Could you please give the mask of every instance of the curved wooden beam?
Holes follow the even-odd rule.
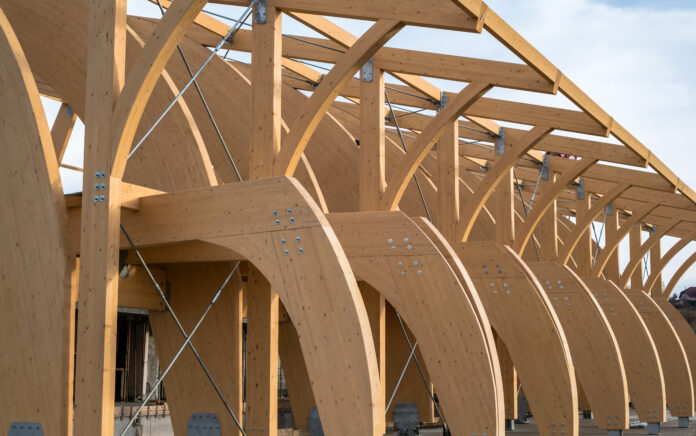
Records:
[[[386,211],[337,214],[329,214],[327,217],[339,240],[357,277],[379,291],[401,315],[414,334],[422,351],[427,371],[438,390],[438,396],[447,414],[447,420],[455,433],[504,435],[502,393],[498,391],[500,376],[491,360],[498,357],[489,347],[490,325],[478,317],[483,309],[467,296],[476,292],[474,288],[464,290],[472,281],[461,282],[443,255],[421,228],[403,213]],[[431,297],[423,299],[424,289]],[[449,321],[454,318],[459,320],[454,325]],[[443,330],[451,333],[444,337]],[[422,316],[427,313],[427,320]]]
[[[165,14],[154,30],[130,72],[120,96],[114,108],[112,124],[112,176],[119,178],[123,176],[133,138],[150,96],[153,91],[162,71],[165,67],[172,53],[190,25],[207,2],[206,0],[182,0],[175,3]]]
[[[569,237],[564,242],[564,248],[559,258],[559,262],[564,265],[568,263],[575,248],[581,239],[584,232],[593,221],[610,203],[632,186],[628,184],[617,184],[612,190],[591,206],[589,211],[585,214],[577,221],[573,231]]]
[[[651,234],[649,238],[635,251],[633,257],[630,259],[621,276],[618,284],[620,288],[625,288],[631,276],[642,259],[645,254],[669,231],[683,221],[680,219],[672,219],[666,224],[658,227],[657,231]]]
[[[675,287],[679,280],[685,273],[696,261],[696,253],[693,253],[679,268],[674,274],[667,285],[662,293],[663,298],[668,299]]]
[[[527,153],[535,145],[554,129],[547,126],[536,126],[529,131],[516,143],[509,149],[505,153],[486,174],[478,186],[472,197],[467,203],[461,214],[460,220],[457,227],[457,241],[466,241],[472,229],[481,210],[509,169],[513,167],[520,157]]]
[[[612,282],[601,278],[584,277],[583,280],[591,290],[609,322],[619,345],[626,374],[630,398],[640,419],[646,422],[661,422],[666,420],[666,399],[664,378],[661,361],[653,338],[635,306],[631,302],[625,293]],[[611,420],[612,416],[605,419]]]
[[[600,277],[604,268],[610,257],[616,249],[623,238],[627,235],[631,228],[636,225],[640,224],[641,220],[657,207],[657,204],[648,204],[633,212],[632,216],[624,222],[622,226],[608,240],[596,259],[591,272],[591,277]]]
[[[296,327],[308,372],[326,434],[342,434],[378,436],[383,434],[384,408],[379,406],[379,378],[374,344],[366,310],[347,258],[326,218],[307,192],[295,178],[275,177],[140,198],[140,209],[136,212],[122,211],[122,219],[136,246],[161,245],[163,241],[178,242],[197,240],[222,246],[240,254],[262,272],[279,296]]]
[[[476,287],[493,329],[506,346],[520,377],[524,382],[524,391],[534,412],[541,434],[550,436],[563,427],[569,436],[578,434],[577,389],[571,355],[563,328],[542,286],[528,266],[509,246],[488,241],[457,242],[454,247],[461,261]],[[545,344],[541,349],[538,344]]]
[[[382,19],[373,25],[354,45],[349,48],[324,79],[310,98],[301,112],[292,123],[289,135],[285,138],[284,143],[273,165],[273,175],[285,175],[292,176],[299,162],[300,158],[321,120],[343,87],[353,76],[358,69],[371,57],[395,34],[405,25],[401,21]]]
[[[677,254],[693,240],[693,237],[684,237],[671,247],[665,255],[661,257],[657,265],[653,268],[651,268],[651,273],[644,285],[645,291],[650,295],[658,278],[666,266],[672,259]],[[660,288],[660,293],[663,291]]]
[[[58,435],[72,434],[72,384],[70,377],[73,359],[71,336],[74,330],[74,308],[70,307],[71,300],[69,264],[63,233],[66,219],[66,210],[55,151],[36,84],[23,50],[4,12],[0,9],[0,121],[0,146],[3,156],[0,160],[0,173],[3,181],[0,187],[0,200],[5,207],[0,216],[0,235],[0,251],[2,275],[0,290],[0,329],[11,334],[0,335],[0,347],[4,350],[0,363],[0,383],[4,397],[14,399],[2,402],[3,411],[0,415],[0,427],[4,433],[13,421],[31,421],[41,423],[44,429]]]
[[[600,429],[627,429],[629,422],[629,399],[626,375],[619,345],[607,318],[590,290],[580,277],[567,266],[560,265],[554,262],[530,262],[529,266],[536,275],[549,298],[563,327],[572,357],[577,378],[597,419],[596,424]],[[605,416],[612,416],[611,420],[601,419]]]
[[[390,177],[385,191],[382,198],[382,207],[386,210],[396,210],[401,199],[412,177],[423,160],[444,130],[460,116],[462,112],[490,89],[491,85],[486,83],[474,82],[467,86],[434,117],[412,145],[406,155],[400,163],[396,172]]]
[[[694,386],[688,357],[676,331],[669,320],[653,299],[641,290],[626,291],[626,295],[636,308],[643,319],[654,341],[662,365],[667,403],[672,416],[685,417],[691,417],[694,413]]]
[[[524,222],[516,237],[513,248],[520,256],[524,251],[535,229],[542,219],[547,210],[560,195],[565,188],[588,168],[598,161],[598,159],[585,158],[574,164],[571,170],[563,174],[561,178],[552,183],[550,187],[547,185],[545,191],[536,203],[536,207],[532,208],[531,212],[524,221]]]

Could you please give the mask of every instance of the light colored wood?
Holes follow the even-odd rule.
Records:
[[[457,231],[457,240],[466,241],[484,205],[494,190],[513,166],[516,161],[552,130],[550,127],[542,126],[537,126],[532,129],[509,149],[505,153],[493,169],[488,171],[480,183],[480,188],[475,191],[474,195],[466,205],[461,213],[459,225]]]
[[[670,322],[654,300],[642,291],[635,289],[626,292],[626,294],[641,315],[655,343],[663,370],[667,403],[672,416],[689,417],[694,414],[694,386],[687,355],[675,330]]]
[[[437,150],[438,172],[439,176],[438,185],[438,228],[446,240],[454,240],[456,233],[456,226],[459,219],[459,213],[460,209],[459,202],[460,197],[459,190],[460,185],[459,180],[459,156],[458,152],[459,144],[459,127],[457,121],[445,129],[438,143]]]
[[[152,282],[143,267],[131,264],[128,277],[124,278],[119,277],[119,286],[118,307],[125,307],[159,311],[167,310],[165,306],[155,289]],[[149,268],[162,289],[167,289],[167,280],[166,271],[158,268]]]
[[[664,299],[668,299],[671,295],[676,285],[689,268],[696,262],[696,252],[686,259],[673,275],[669,282],[663,291],[662,290],[661,297]]]
[[[658,239],[652,246],[650,249],[650,258],[649,256],[650,264],[650,275],[644,282],[644,290],[648,295],[652,296],[651,290],[647,286],[647,282],[654,273],[656,277],[656,281],[660,282],[660,286],[662,286],[662,275],[660,269],[659,271],[662,256],[661,239]],[[680,241],[679,241],[674,245],[678,245]],[[693,375],[696,377],[696,374]],[[696,396],[696,390],[695,393]]]
[[[110,124],[113,125],[112,142],[110,146],[114,177],[122,177],[138,123],[144,111],[149,98],[161,73],[180,40],[196,16],[207,2],[203,0],[186,0],[174,4],[165,14],[148,41],[143,48],[129,74],[128,79],[123,86],[123,92],[113,108],[112,120]]]
[[[387,187],[382,200],[382,208],[388,210],[396,210],[407,186],[418,167],[445,129],[458,118],[465,109],[472,104],[491,88],[490,84],[474,82],[467,86],[448,103],[428,125],[411,146],[399,165],[398,170],[389,177]]]
[[[113,432],[113,404],[115,384],[116,335],[118,293],[119,223],[121,173],[113,173],[111,152],[115,129],[112,123],[114,105],[119,98],[125,74],[126,26],[126,1],[116,0],[106,2],[94,0],[89,2],[86,92],[84,166],[80,250],[81,255],[78,305],[81,309],[78,324],[75,399],[76,404],[74,434],[78,436],[111,436]],[[96,190],[95,185],[104,183],[105,189]],[[105,176],[96,178],[97,173]],[[99,201],[93,201],[99,195]]]
[[[510,246],[512,245],[515,239],[516,230],[515,226],[514,203],[515,198],[514,196],[513,169],[508,169],[502,181],[497,187],[495,192],[496,212],[496,242]]]
[[[649,237],[644,243],[640,244],[640,240],[638,240],[638,246],[635,251],[632,249],[631,257],[626,267],[625,267],[618,285],[626,288],[629,278],[631,278],[631,287],[633,288],[633,281],[632,277],[637,269],[641,276],[640,285],[643,286],[642,279],[642,259],[661,239],[666,233],[680,223],[681,219],[675,219],[666,225],[659,226]],[[640,288],[640,286],[636,286],[636,288]]]
[[[597,162],[597,159],[583,159],[578,162],[574,163],[571,171],[566,172],[556,180],[544,185],[541,195],[535,202],[533,207],[516,237],[513,248],[519,253],[523,252],[533,233],[536,227],[544,216],[545,212],[554,205],[555,200],[560,196],[561,192],[580,175]],[[549,178],[554,170],[554,167],[550,166],[549,171]]]
[[[247,382],[246,399],[245,430],[253,434],[268,434],[272,436],[277,435],[278,367],[278,317],[279,301],[278,294],[271,288],[271,284],[255,266],[249,264],[246,301],[247,313],[246,361],[246,378]]]
[[[590,225],[586,225],[583,231],[579,233],[580,237],[574,250],[568,249],[569,239],[573,238],[575,234],[564,240],[564,249],[573,252],[576,263],[576,272],[581,276],[589,276],[591,271],[592,264],[594,257],[596,244],[593,240],[591,232],[591,226],[595,217],[589,216],[592,213],[596,212],[598,208],[592,209],[593,202],[592,195],[586,193],[583,199],[576,199],[576,230],[583,230],[579,227],[589,221]],[[610,198],[598,200],[606,202],[610,200]],[[605,204],[605,213],[608,212]]]
[[[369,213],[329,214],[328,218],[338,237],[358,278],[367,282],[382,294],[395,307],[412,330],[423,352],[424,363],[436,387],[442,408],[453,431],[468,434],[503,434],[503,411],[498,409],[496,375],[488,357],[488,344],[475,310],[463,289],[463,285],[436,246],[418,226],[401,212],[371,212]],[[437,290],[426,295],[422,289]],[[451,319],[458,319],[458,323],[452,323]],[[423,313],[433,314],[423,318]]]
[[[51,135],[58,162],[62,162],[63,157],[67,147],[77,116],[67,103],[62,103],[59,110],[51,130]]]
[[[369,58],[395,34],[405,25],[399,21],[386,19],[377,22],[350,48],[321,83],[310,99],[291,125],[289,134],[283,142],[283,146],[274,164],[274,175],[293,175],[300,157],[322,118],[342,87]]]
[[[302,351],[297,332],[290,318],[281,304],[281,314],[279,318],[279,354],[284,377],[286,381],[294,422],[296,428],[306,430],[307,428],[309,412],[316,404]]]
[[[518,410],[518,392],[519,384],[517,375],[512,358],[505,344],[496,333],[494,334],[495,344],[497,351],[501,371],[503,398],[504,396],[505,418],[509,420],[518,419],[519,415]]]
[[[624,292],[611,282],[600,278],[583,277],[582,279],[593,294],[599,304],[615,335],[621,351],[631,401],[641,421],[650,422],[662,422],[666,420],[666,409],[665,384],[663,376],[663,370],[655,343],[645,323],[636,309]],[[596,416],[611,423],[613,416]]]
[[[4,178],[0,188],[0,198],[5,206],[0,217],[0,256],[1,273],[0,298],[0,327],[5,334],[0,336],[0,345],[4,351],[0,355],[0,384],[2,388],[0,427],[4,433],[14,421],[40,422],[46,435],[71,436],[72,416],[71,366],[73,357],[68,346],[74,338],[71,329],[74,325],[74,300],[77,291],[72,285],[71,275],[74,270],[74,258],[70,258],[62,237],[66,214],[55,151],[37,88],[22,48],[4,12],[0,10],[0,114],[4,128],[0,128],[0,147],[3,151],[0,168]]]
[[[643,218],[657,206],[652,204],[648,204],[642,208],[634,211],[630,218],[628,218],[614,234],[607,234],[606,244],[597,257],[594,264],[591,272],[591,276],[598,277],[601,275],[603,269],[612,253],[617,249],[618,245],[630,230],[634,226],[639,224]]]
[[[619,248],[618,245],[609,258],[605,267],[604,272],[606,279],[613,281],[614,283],[618,282],[620,275]],[[613,240],[615,238],[620,226],[620,215],[621,211],[614,209],[612,215],[607,215],[605,231],[606,232],[605,241]]]
[[[555,263],[533,263],[528,264],[538,278],[548,296],[565,332],[577,377],[589,402],[594,415],[599,429],[627,429],[629,424],[629,401],[627,381],[619,345],[607,318],[589,289],[581,279],[566,266],[562,266]],[[610,421],[604,418],[611,415]]]
[[[650,295],[654,290],[657,296],[662,293],[662,272],[668,263],[691,242],[691,238],[682,238],[669,249],[663,256],[659,257],[659,263],[656,265],[651,263],[651,273],[647,280],[646,280],[644,288]],[[654,256],[651,252],[651,258]]]
[[[237,270],[191,341],[236,416],[241,420],[242,404],[242,286],[241,275]],[[236,435],[241,434],[200,366],[191,350],[186,348],[164,381],[174,434],[185,434],[192,413],[216,413],[225,434]],[[235,264],[227,262],[166,265],[167,278],[171,285],[169,302],[187,333],[191,331]],[[185,340],[167,311],[150,310],[149,316],[160,366],[166,367]],[[222,354],[224,358],[217,358]]]
[[[384,124],[385,88],[383,71],[372,66],[372,79],[368,81],[363,76],[360,85],[360,99],[361,129],[359,139],[360,143],[360,211],[379,210],[381,196],[386,187],[385,164],[385,143]]]
[[[369,320],[379,368],[380,380],[380,388],[379,397],[381,404],[386,405],[386,361],[387,357],[386,350],[386,301],[385,296],[381,294],[375,289],[365,282],[358,283]],[[386,431],[386,425],[383,431]]]
[[[532,409],[541,434],[546,436],[564,426],[568,435],[577,435],[578,430],[577,409],[577,396],[574,369],[562,326],[540,284],[524,262],[508,247],[490,242],[463,242],[454,247],[475,285],[492,326],[508,348]]]
[[[643,270],[644,268],[642,256],[638,255],[642,241],[642,223],[634,226],[629,230],[629,245],[630,257],[629,264],[634,263],[627,278],[631,278],[631,289],[638,290],[642,288],[643,282]],[[618,286],[626,288],[626,282],[629,280],[623,280],[624,276],[627,271],[624,272],[617,283]]]
[[[693,376],[696,372],[696,337],[692,328],[679,311],[673,306],[671,302],[661,299],[654,299],[655,303],[661,310],[668,319],[677,334],[686,354],[687,360],[691,373],[693,382]]]
[[[253,179],[272,176],[273,172],[273,163],[281,148],[281,61],[282,39],[282,15],[280,11],[272,7],[266,9],[267,19],[266,23],[260,24],[254,21],[252,33],[252,57],[251,78],[256,85],[252,89],[251,106],[252,118],[251,131],[249,177]]]

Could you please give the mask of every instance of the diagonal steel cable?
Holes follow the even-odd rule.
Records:
[[[607,217],[610,205],[605,208],[602,225],[598,238],[595,229],[594,222],[593,220],[591,225],[594,235],[595,233],[596,247],[592,263],[593,267],[595,263],[600,250],[600,239],[603,235]]]
[[[420,376],[429,395],[438,414],[442,420],[444,428],[448,428],[447,422],[444,416],[439,409],[438,402],[436,401],[432,391],[431,390],[426,377],[417,356],[414,354],[414,361],[419,371]],[[417,341],[412,345],[411,341],[406,331],[405,326],[401,317],[398,311],[394,308],[395,313],[405,339],[411,352],[413,354],[417,345]]]
[[[392,106],[387,92],[385,91],[385,95],[386,101],[388,105],[399,137],[401,142],[402,148],[406,154],[407,150],[397,118],[394,114]],[[425,199],[422,190],[417,174],[414,173],[413,177],[420,197],[424,207],[426,215],[429,221],[432,222],[431,216]]]
[[[224,43],[234,36],[241,26],[240,22],[245,22],[250,16],[254,6],[258,0],[252,0],[250,4],[243,13],[239,21],[233,25],[221,40],[196,72],[170,103],[164,111],[131,150],[128,156],[129,159],[141,146],[146,139],[181,97],[185,91],[189,88],[204,69],[222,47]]]
[[[209,107],[197,80],[194,79],[193,83],[210,120],[224,150],[226,155],[232,166],[234,171],[237,176],[239,181],[243,181],[236,164],[233,159],[228,147],[224,139],[216,121]],[[193,72],[180,44],[177,44],[177,49],[182,60],[191,78],[193,78]],[[165,12],[161,4],[160,0],[157,0],[157,4],[163,16]]]
[[[513,166],[513,177],[515,178],[519,197],[522,203],[524,214],[525,212],[525,218],[528,217],[528,214],[531,209],[533,199],[540,181],[541,175],[541,169],[539,172],[539,177],[537,180],[535,188],[528,208],[524,200],[521,188],[521,184],[516,174],[515,168]],[[532,240],[535,251],[536,256],[538,261],[541,261],[540,256],[538,245],[536,239],[532,233]]]
[[[120,225],[122,231],[153,284],[160,298],[175,322],[179,330],[186,340],[185,345],[190,348],[199,364],[228,412],[237,426],[244,436],[247,436],[239,421],[229,405],[222,392],[216,383],[203,361],[195,347],[190,341],[192,334],[188,334],[176,315],[159,285],[137,247],[126,230],[123,224]],[[238,268],[240,261],[237,261],[235,265],[216,295],[206,311],[204,316],[217,299],[233,274]],[[129,424],[123,431],[120,436],[124,435],[146,403],[155,391],[156,385],[140,407]],[[165,373],[159,378],[163,378]]]
[[[399,378],[391,395],[389,401],[386,406],[385,410],[385,414],[387,413],[393,401],[396,394],[405,374],[408,367],[411,361],[415,354],[416,348],[418,344],[418,341],[416,341],[413,347],[403,368]]]

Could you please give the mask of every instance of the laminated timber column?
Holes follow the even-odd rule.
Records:
[[[661,266],[662,253],[661,246],[661,239],[657,240],[650,250],[650,275],[647,282],[644,284],[649,284],[649,286],[644,286],[644,290],[648,295],[652,295],[651,292],[654,283],[657,283],[659,291],[663,290],[662,289],[662,275],[660,266]],[[696,374],[692,374],[692,375],[696,377]]]
[[[614,282],[614,283],[618,283],[620,278],[620,272],[619,253],[620,247],[617,246],[613,253],[609,257],[607,263],[604,268],[605,278]],[[605,240],[608,241],[614,238],[618,231],[620,226],[619,215],[619,210],[611,210],[607,212],[605,228]]]
[[[459,219],[459,155],[458,151],[459,145],[459,121],[458,120],[449,124],[445,129],[438,143],[437,149],[438,171],[439,176],[438,183],[438,228],[442,234],[446,239],[451,241],[455,239],[456,235],[456,226]]]
[[[641,245],[641,223],[631,228],[629,232],[629,241],[631,260],[637,255]],[[630,276],[630,288],[633,290],[641,290],[643,283],[642,275],[644,267],[642,258],[638,259],[636,267]],[[621,282],[619,278],[619,286]]]
[[[573,252],[573,257],[576,263],[576,271],[579,276],[584,277],[590,276],[592,266],[593,254],[594,256],[591,229],[592,220],[590,220],[590,225],[583,229],[578,242]],[[588,192],[581,196],[579,192],[576,201],[576,223],[581,222],[590,211],[592,205],[591,196]]]
[[[246,371],[246,400],[247,408],[245,428],[248,435],[264,435],[275,436],[277,432],[278,325],[279,296],[259,270],[250,264],[248,273]],[[281,79],[282,13],[274,7],[267,7],[265,22],[260,16],[257,3],[255,10],[252,31],[252,105],[250,165],[250,179],[258,179],[272,176],[273,161],[280,151],[281,139]]]
[[[384,115],[385,99],[385,82],[383,70],[374,67],[371,59],[361,68],[360,95],[361,124],[360,143],[360,160],[359,197],[360,211],[374,211],[379,210],[381,197],[386,187],[385,166],[385,119]],[[367,311],[375,346],[380,378],[380,386],[379,399],[381,403],[380,410],[384,410],[386,403],[386,336],[385,297],[372,287],[365,283],[360,282],[360,287],[362,298]],[[383,428],[379,431],[386,432],[386,426],[382,420]]]
[[[113,436],[113,416],[118,286],[119,232],[120,207],[119,203],[120,177],[111,177],[113,132],[112,128],[113,108],[123,86],[125,62],[126,0],[93,0],[89,2],[84,163],[80,255],[79,316],[77,338],[76,411],[75,436]],[[104,185],[103,189],[95,190],[95,184]]]

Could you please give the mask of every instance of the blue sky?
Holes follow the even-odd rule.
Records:
[[[696,0],[489,0],[488,4],[598,103],[673,169],[678,176],[696,190],[696,155],[693,128],[696,123]],[[488,34],[475,35],[420,28],[406,27],[390,41],[388,45],[475,57],[519,62],[517,58]],[[542,96],[516,91],[494,90],[491,95],[500,98],[508,97],[533,103],[572,108],[572,104],[559,96]],[[64,162],[81,166],[82,129],[77,127]],[[146,0],[128,0],[130,14],[159,17],[159,10]],[[355,34],[361,34],[370,24],[365,22],[335,19],[338,23]],[[316,35],[305,27],[284,18],[284,32],[293,34]],[[237,18],[241,9],[230,6],[207,5],[206,9]],[[686,257],[696,249],[696,242],[667,267],[665,281]],[[63,171],[67,190],[79,190],[81,183],[77,174]],[[677,290],[696,284],[696,266],[677,286]],[[462,85],[433,80],[441,88],[457,92]],[[55,116],[56,105],[47,104],[49,123]],[[671,241],[663,245],[663,252],[669,248]],[[622,255],[623,265],[628,260]],[[624,243],[623,252],[628,252]]]

